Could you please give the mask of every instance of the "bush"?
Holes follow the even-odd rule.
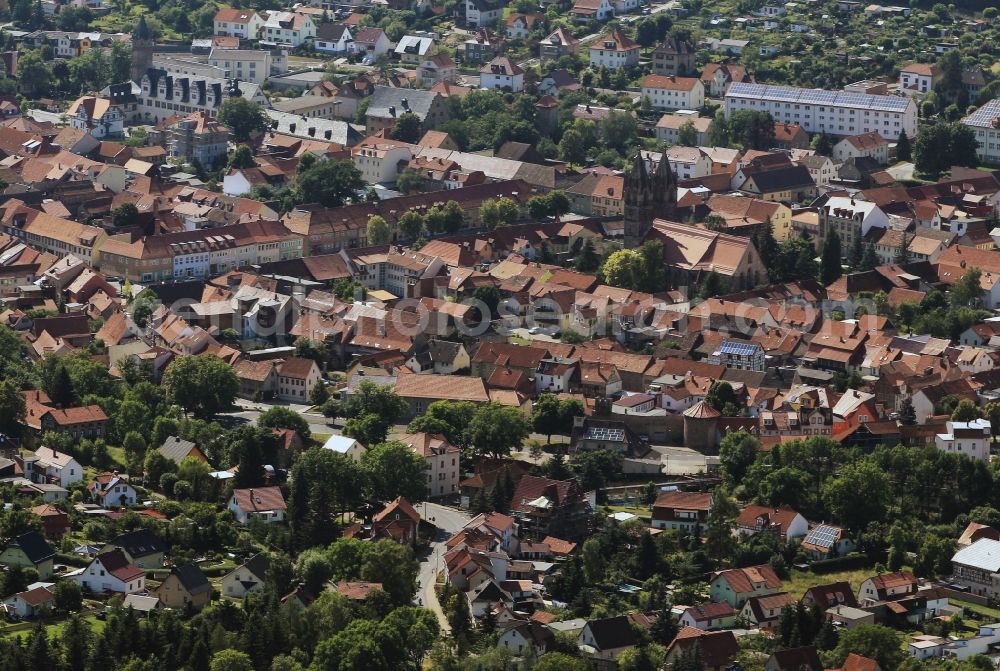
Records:
[[[867,555],[860,553],[852,553],[842,557],[838,557],[824,560],[815,561],[810,565],[810,569],[813,573],[820,574],[867,567],[872,565],[871,559]]]

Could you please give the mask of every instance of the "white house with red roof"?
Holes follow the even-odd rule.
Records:
[[[695,77],[680,77],[673,75],[663,75],[651,74],[644,77],[641,83],[641,93],[643,97],[649,98],[652,108],[656,110],[694,110],[703,106],[705,99],[705,90],[702,81]]]
[[[405,444],[419,456],[423,458],[427,467],[427,490],[429,498],[442,497],[457,495],[459,491],[460,473],[460,449],[446,440],[443,435],[420,432],[412,434],[403,434],[397,439]]]
[[[298,357],[291,357],[283,362],[277,371],[278,381],[278,397],[283,400],[296,403],[308,403],[313,388],[323,379],[319,367],[314,360]]]
[[[480,87],[486,89],[517,92],[521,92],[524,88],[524,70],[506,56],[497,56],[480,68]]]
[[[285,518],[286,503],[279,487],[272,486],[242,489],[234,489],[227,508],[233,513],[237,521],[241,524],[248,524],[250,520],[256,518],[268,523],[282,522]]]
[[[217,36],[236,37],[244,39],[256,39],[264,23],[264,19],[252,9],[220,8],[213,20],[213,34]]]
[[[86,487],[91,500],[106,507],[126,507],[135,505],[137,501],[137,493],[127,480],[116,471],[98,474]]]
[[[595,69],[603,65],[610,69],[617,69],[637,65],[639,61],[640,45],[618,30],[613,30],[608,34],[600,37],[589,46],[589,62]]]
[[[129,563],[127,558],[121,550],[114,550],[97,555],[86,568],[72,576],[84,591],[95,592],[110,592],[126,594],[134,594],[145,590],[145,571]]]

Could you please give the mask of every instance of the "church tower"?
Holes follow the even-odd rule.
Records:
[[[143,15],[141,15],[132,36],[132,48],[133,54],[131,72],[131,80],[141,85],[141,79],[148,69],[152,66],[154,41]]]
[[[634,248],[641,245],[655,218],[670,219],[674,214],[676,207],[676,194],[677,186],[676,177],[664,153],[651,175],[641,151],[637,153],[633,161],[632,168],[626,176],[623,191],[625,248]]]

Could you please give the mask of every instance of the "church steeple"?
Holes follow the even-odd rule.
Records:
[[[665,154],[656,163],[655,169],[651,171],[647,169],[647,160],[653,161],[652,157],[640,151],[634,156],[632,168],[626,176],[623,190],[624,212],[624,231],[626,248],[634,248],[641,245],[655,218],[668,218],[673,215],[676,203],[676,177]]]

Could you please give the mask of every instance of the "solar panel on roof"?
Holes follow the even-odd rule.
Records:
[[[837,528],[825,525],[821,525],[814,528],[808,535],[804,542],[823,548],[831,548],[837,540],[838,532]]]
[[[775,102],[791,102],[828,104],[834,106],[871,110],[898,111],[905,109],[909,101],[906,97],[852,93],[767,85],[743,83],[733,83],[727,91],[727,97],[751,98]]]
[[[615,442],[623,442],[625,435],[624,429],[604,427],[588,427],[586,434],[586,439],[593,440]]]
[[[974,113],[963,119],[963,123],[967,125],[981,127],[991,127],[994,120],[1000,117],[1000,97],[990,101],[975,111]]]
[[[733,341],[724,341],[719,350],[723,353],[742,356],[750,356],[755,352],[757,348],[755,344],[735,342]]]

